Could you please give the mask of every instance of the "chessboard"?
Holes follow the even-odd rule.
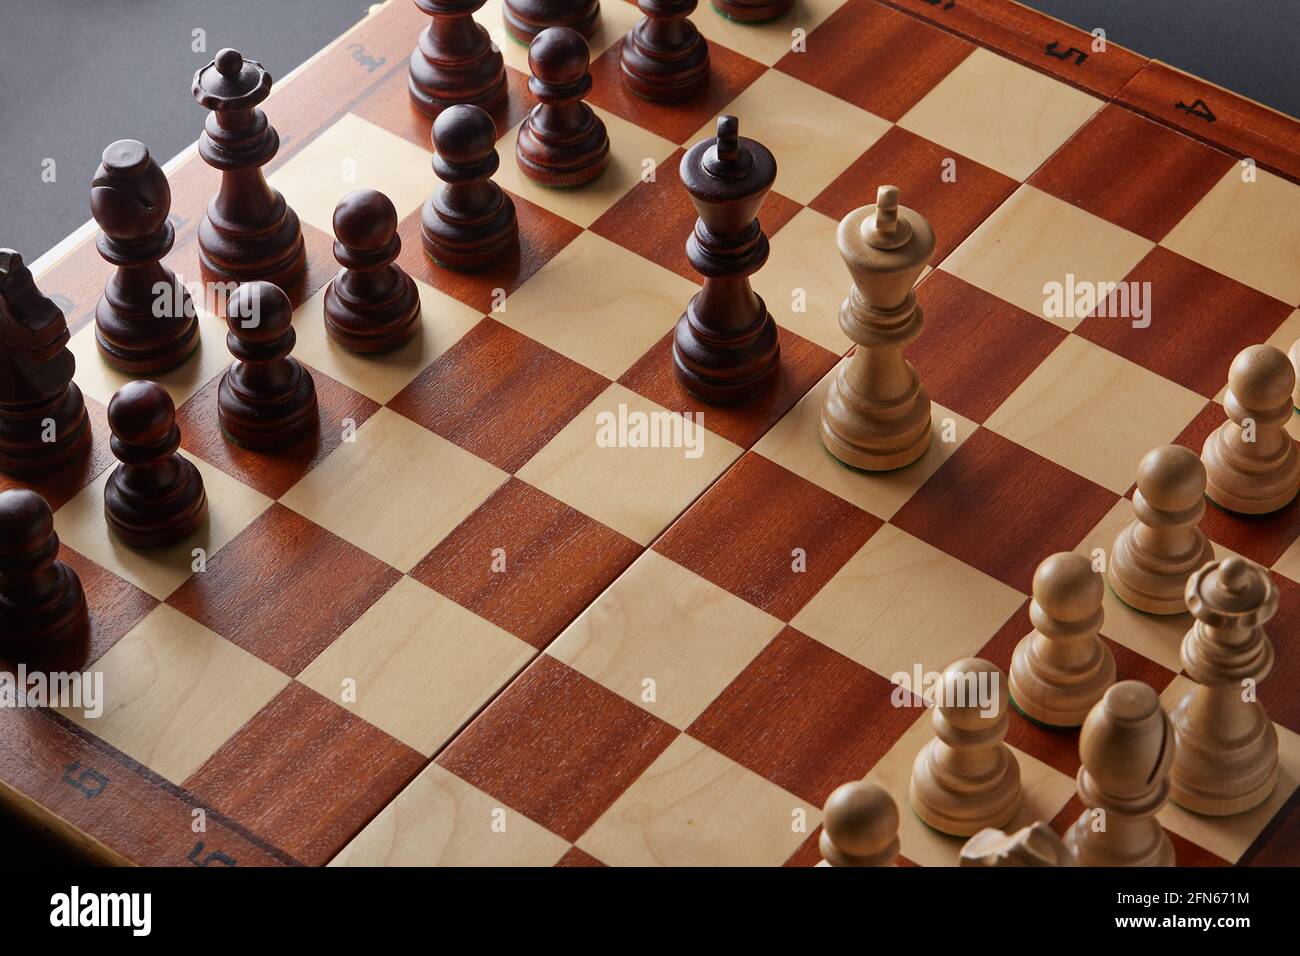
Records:
[[[218,380],[229,362],[223,320],[201,313],[198,356],[159,380],[177,404],[183,447],[208,489],[211,521],[195,540],[156,553],[131,550],[109,536],[102,514],[110,455],[105,405],[126,379],[97,356],[92,312],[110,271],[84,229],[37,266],[39,287],[65,311],[96,444],[84,468],[33,484],[52,504],[63,556],[87,589],[93,631],[79,667],[105,674],[105,713],[0,708],[0,800],[102,860],[155,865],[808,865],[816,862],[821,807],[836,785],[863,777],[883,785],[900,806],[903,863],[951,866],[963,842],[931,831],[906,809],[909,767],[932,730],[924,702],[898,707],[892,677],[979,655],[1005,668],[1028,623],[1030,580],[1049,553],[1106,549],[1129,519],[1136,463],[1157,444],[1200,445],[1221,421],[1229,363],[1246,345],[1300,340],[1300,122],[1007,0],[803,0],[776,22],[739,24],[703,3],[692,17],[711,45],[711,82],[700,98],[672,107],[635,99],[619,82],[619,45],[640,14],[628,0],[604,0],[592,45],[592,105],[610,132],[611,165],[582,189],[546,189],[521,176],[512,156],[519,124],[532,104],[525,48],[504,34],[500,0],[475,13],[505,53],[510,87],[497,178],[518,208],[521,254],[507,265],[469,274],[435,266],[420,248],[420,208],[434,188],[429,120],[410,107],[406,61],[427,18],[409,0],[391,0],[276,86],[264,107],[282,142],[267,175],[301,217],[309,271],[293,295],[296,350],[319,391],[320,439],[285,455],[252,454],[223,438],[213,413]],[[817,418],[833,369],[850,348],[836,320],[851,281],[836,251],[836,223],[886,182],[935,226],[939,246],[917,289],[927,324],[908,352],[933,400],[936,438],[921,461],[875,475],[844,468],[821,447]],[[700,283],[683,250],[696,215],[677,175],[680,158],[725,112],[776,155],[778,177],[759,214],[772,257],[752,281],[780,325],[781,379],[758,404],[719,409],[688,398],[672,377],[671,330]],[[1170,803],[1160,813],[1181,865],[1300,864],[1300,502],[1260,519],[1209,508],[1203,526],[1221,557],[1238,553],[1267,569],[1282,597],[1269,631],[1278,657],[1261,693],[1280,740],[1281,779],[1267,803],[1233,818],[1198,817]],[[323,292],[336,271],[330,218],[339,196],[360,186],[383,190],[400,214],[401,264],[418,283],[423,333],[393,354],[361,357],[335,347],[322,328]],[[1061,833],[1077,816],[1078,731],[1048,730],[1013,713],[1007,740],[1020,764],[1025,799],[1012,829],[1041,818]],[[1178,655],[1191,616],[1144,616],[1107,593],[1103,633],[1123,678],[1150,683],[1168,706],[1191,687]],[[1153,329],[1095,314],[1043,316],[1044,285],[1066,277],[1149,283]],[[166,262],[186,281],[198,279],[196,228],[219,177],[191,149],[168,164],[177,242]],[[702,412],[699,447],[606,447],[594,440],[599,420]],[[255,36],[228,40],[258,60]]]

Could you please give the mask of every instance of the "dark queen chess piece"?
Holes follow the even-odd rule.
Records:
[[[422,32],[409,60],[408,89],[413,104],[421,113],[433,118],[450,105],[472,104],[491,112],[500,110],[507,101],[507,83],[503,55],[493,44],[486,30],[472,18],[473,13],[483,6],[484,0],[414,0],[417,8],[432,18],[429,26]]]
[[[58,560],[59,544],[50,507],[44,498],[31,490],[19,489],[0,493],[0,653],[25,661],[57,646],[85,640],[89,633],[87,601],[80,581],[70,566]]]
[[[267,281],[290,288],[306,270],[306,252],[298,218],[280,193],[268,185],[261,169],[279,150],[279,136],[258,106],[269,94],[273,80],[259,63],[244,59],[237,50],[223,48],[214,60],[195,74],[192,91],[197,101],[210,111],[198,148],[203,159],[223,174],[220,189],[210,203],[198,228],[199,260],[206,279],[226,282]]]
[[[419,330],[420,300],[414,281],[394,262],[401,248],[396,209],[386,195],[371,189],[360,189],[346,195],[338,202],[332,219],[335,233],[334,255],[342,268],[327,288],[324,300],[324,322],[328,335],[341,346],[352,351],[372,353],[396,349],[412,339]]]
[[[610,143],[604,124],[583,99],[592,89],[589,46],[580,33],[568,27],[551,27],[538,34],[529,47],[528,61],[532,75],[528,87],[540,102],[530,112],[520,128],[516,143],[516,157],[522,173],[540,184],[552,186],[577,186],[596,179],[608,166]]]
[[[253,282],[240,287],[231,299],[227,309],[228,347],[236,360],[223,376],[218,389],[218,414],[222,431],[236,443],[254,450],[284,449],[315,433],[319,425],[316,390],[310,373],[290,354],[297,338],[292,325],[292,305],[284,292],[269,282]]]
[[[517,250],[518,226],[514,201],[491,179],[499,165],[495,124],[488,114],[475,106],[461,105],[446,109],[433,123],[432,140],[435,151],[432,168],[444,183],[423,206],[421,221],[422,246],[436,263],[455,269],[473,270],[497,263]]]
[[[762,299],[752,289],[749,278],[768,258],[769,244],[755,215],[776,177],[776,162],[771,152],[758,142],[738,135],[738,119],[723,115],[717,122],[717,137],[695,144],[681,159],[679,174],[700,216],[686,246],[688,260],[705,279],[703,289],[692,298],[676,327],[673,347],[674,371],[683,388],[700,400],[720,405],[750,401],[771,387],[779,368],[779,345],[776,325]]]
[[[707,85],[709,78],[709,46],[688,17],[697,7],[697,0],[637,0],[643,16],[624,39],[619,53],[623,82],[636,95],[655,101],[680,101],[696,95]]]
[[[82,394],[73,380],[76,359],[67,347],[70,337],[64,314],[40,291],[18,252],[0,248],[0,471],[23,477],[50,474],[88,453],[91,443],[91,430]]]
[[[550,27],[561,26],[572,28],[590,38],[598,25],[600,8],[599,0],[505,0],[503,8],[503,19],[506,31],[515,40],[525,45],[530,44],[537,34]]]
[[[174,244],[174,228],[168,220],[172,194],[165,174],[142,143],[130,139],[117,141],[106,148],[91,185],[91,210],[100,230],[96,245],[101,256],[116,268],[95,308],[96,340],[100,354],[111,367],[132,374],[155,374],[177,367],[190,357],[199,344],[198,319],[189,295],[173,273],[160,262]]]
[[[202,479],[195,465],[177,453],[182,442],[172,398],[162,386],[150,381],[132,381],[123,386],[109,403],[108,418],[112,433],[111,450],[121,463],[112,472],[105,488],[105,516],[110,530],[128,545],[138,548],[162,547],[183,541],[199,530],[207,519],[207,501]]]

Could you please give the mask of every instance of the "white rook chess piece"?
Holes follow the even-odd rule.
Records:
[[[827,799],[823,814],[823,829],[819,839],[819,847],[824,859],[818,866],[849,867],[879,867],[895,865],[899,854],[899,815],[896,803],[884,788],[870,781],[854,781],[838,786]]]

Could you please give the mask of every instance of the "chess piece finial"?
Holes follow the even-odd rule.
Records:
[[[587,42],[579,32],[567,27],[549,27],[536,35],[529,47],[528,62],[532,75],[528,88],[540,102],[532,108],[519,130],[516,142],[516,158],[522,173],[534,181],[549,186],[578,186],[594,180],[603,173],[609,162],[609,139],[604,123],[584,100],[591,89],[590,54]]]
[[[1098,635],[1104,619],[1103,602],[1105,587],[1102,576],[1083,555],[1060,552],[1042,561],[1033,576],[1030,616],[1035,629],[1021,640],[1013,653],[1008,690],[1017,708],[1031,719],[1050,726],[1071,727],[1081,725],[1090,710],[1116,680],[1116,666],[1111,651]]]
[[[1278,736],[1254,690],[1272,669],[1275,651],[1263,628],[1278,610],[1279,592],[1268,572],[1235,555],[1203,566],[1187,583],[1186,602],[1196,620],[1180,646],[1183,669],[1199,686],[1178,703],[1171,714],[1178,745],[1172,773],[1172,800],[1195,813],[1218,816],[1242,813],[1267,800],[1278,780]]]
[[[550,27],[565,27],[574,29],[589,38],[594,34],[599,23],[600,0],[505,0],[502,13],[504,26],[508,35],[516,41],[526,46],[541,32]]]
[[[502,109],[507,101],[507,82],[503,56],[493,43],[486,29],[473,19],[473,14],[483,6],[485,0],[415,0],[416,7],[431,18],[429,24],[422,32],[409,60],[408,89],[412,102],[419,111],[433,119],[446,107],[458,104],[471,104],[493,113]]]
[[[1207,496],[1226,510],[1246,514],[1266,514],[1280,509],[1292,501],[1300,490],[1300,453],[1285,427],[1294,413],[1293,398],[1297,377],[1289,357],[1273,346],[1263,344],[1246,347],[1231,364],[1224,406],[1229,419],[1205,440],[1201,457],[1207,471]]]
[[[826,800],[823,813],[823,829],[819,839],[819,847],[824,859],[821,865],[841,867],[866,867],[895,865],[899,854],[899,815],[896,803],[884,788],[870,781],[853,781],[837,787]]]
[[[635,94],[651,101],[671,102],[682,101],[698,94],[709,82],[709,46],[689,17],[696,8],[698,0],[636,0],[643,16],[625,37],[620,50],[621,73],[624,84]]]
[[[1014,818],[1021,801],[1020,769],[1014,755],[1003,741],[1009,726],[1007,681],[998,667],[984,659],[970,658],[954,662],[944,670],[932,716],[936,736],[921,749],[914,763],[909,791],[912,807],[923,822],[942,833],[970,837],[985,827],[1003,827]]]
[[[435,151],[432,168],[443,184],[426,202],[421,212],[421,235],[424,251],[438,264],[457,269],[474,271],[518,256],[518,224],[514,201],[491,179],[499,167],[495,123],[485,111],[473,106],[453,106],[443,111],[434,122],[431,135]]]
[[[401,248],[396,209],[386,195],[375,190],[361,188],[344,196],[336,206],[332,221],[335,234],[334,254],[341,268],[326,290],[323,306],[325,328],[330,337],[342,347],[356,352],[373,353],[394,350],[412,339],[419,330],[420,302],[416,284],[395,262]]]
[[[992,827],[982,830],[969,839],[961,849],[959,866],[964,867],[1041,867],[1074,866],[1075,862],[1062,839],[1056,835],[1046,823],[1038,821],[1011,834]]]
[[[162,386],[150,381],[132,381],[123,386],[111,399],[108,409],[112,451],[121,463],[111,474],[105,488],[105,516],[110,529],[123,541],[136,548],[160,547],[182,541],[201,528],[207,518],[207,501],[201,477],[193,463],[177,453],[182,441],[173,400]]]
[[[25,489],[0,492],[0,652],[9,658],[26,662],[38,658],[60,646],[87,639],[89,632],[87,604],[81,583],[74,571],[58,558],[59,544],[50,507],[41,494]]]
[[[1081,768],[1077,777],[1079,797],[1086,809],[1066,833],[1065,844],[1081,866],[1174,866],[1174,853],[1171,841],[1155,817],[1169,796],[1169,776],[1175,753],[1174,729],[1153,687],[1131,679],[1114,684],[1088,714],[1080,734]]]

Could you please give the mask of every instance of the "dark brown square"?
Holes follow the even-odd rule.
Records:
[[[159,605],[159,601],[95,562],[64,545],[60,550],[60,557],[78,576],[84,589],[90,616],[90,639],[85,650],[84,664],[90,664],[96,661],[120,639],[128,633]]]
[[[279,504],[274,504],[208,561],[206,572],[194,574],[166,602],[266,662],[293,676],[303,669],[396,583],[401,574],[354,546]]]
[[[688,734],[819,808],[833,789],[846,781],[862,778],[925,711],[920,699],[907,695],[912,705],[900,707],[890,702],[897,688],[891,682],[788,626],[776,637],[688,729]]]
[[[1275,655],[1272,673],[1260,684],[1260,697],[1270,718],[1293,732],[1300,733],[1300,695],[1294,689],[1300,685],[1300,643],[1295,639],[1300,633],[1300,585],[1274,572],[1269,572],[1279,591],[1279,610],[1273,619],[1265,625],[1265,631],[1271,637]]]
[[[186,789],[308,865],[324,865],[422,768],[424,757],[305,686],[292,682],[234,735],[183,783]]]
[[[541,650],[642,552],[636,543],[516,478],[511,478],[433,549],[411,572],[411,576]],[[505,571],[493,571],[495,549],[505,551]]]
[[[925,215],[936,231],[936,249],[931,261],[937,265],[1003,202],[1019,185],[1012,179],[901,128],[894,126],[817,196],[810,206],[838,221],[855,208],[875,202],[878,187],[884,183],[899,186],[901,203]],[[954,161],[955,181],[945,181],[946,161]]]
[[[1235,158],[1114,104],[1105,106],[1032,176],[1030,184],[1154,242],[1160,240],[1192,209],[1235,163]]]
[[[389,407],[508,472],[516,472],[610,383],[602,376],[488,317],[484,319],[388,403]]]
[[[1213,397],[1226,383],[1231,362],[1242,349],[1267,339],[1294,310],[1289,305],[1157,245],[1127,276],[1125,282],[1151,282],[1148,299],[1150,325],[1135,328],[1132,319],[1115,315],[1120,309],[1114,294],[1108,299],[1107,316],[1091,315],[1080,324],[1075,333],[1204,396]]]
[[[676,729],[552,658],[542,655],[445,749],[435,762],[571,842],[578,839],[676,738]]]
[[[982,427],[965,442],[891,519],[895,525],[1028,595],[1036,565],[1049,554],[1073,549],[1119,499],[1117,495]]]
[[[879,519],[753,452],[748,452],[661,537],[653,548],[710,581],[779,618],[788,622],[883,524]],[[804,570],[795,571],[796,551],[802,552]]]

